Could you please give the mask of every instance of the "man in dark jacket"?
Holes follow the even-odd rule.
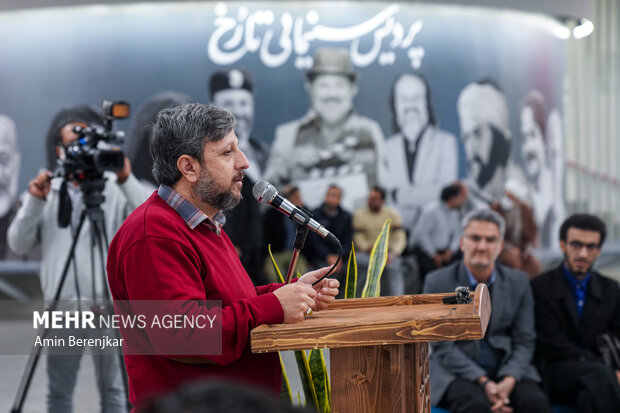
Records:
[[[208,89],[209,95],[213,105],[231,112],[235,118],[235,132],[239,142],[239,146],[250,162],[250,167],[244,171],[244,175],[242,191],[242,200],[235,209],[226,212],[226,223],[224,228],[233,243],[245,269],[255,285],[266,285],[269,281],[261,269],[264,257],[263,232],[263,217],[258,204],[252,194],[252,189],[255,183],[261,180],[268,154],[268,149],[264,142],[252,135],[255,117],[254,90],[254,83],[250,73],[238,67],[214,72],[209,78]]]
[[[324,203],[318,208],[312,211],[313,217],[316,221],[323,225],[339,239],[342,247],[342,259],[337,268],[336,273],[340,272],[342,268],[346,267],[352,239],[352,215],[341,207],[342,189],[335,184],[331,184],[326,193]],[[338,257],[338,247],[314,234],[309,234],[307,240],[307,244],[311,257],[312,265],[317,268],[335,264]]]
[[[266,256],[263,269],[268,278],[274,282],[278,281],[276,273],[271,260],[267,253],[267,249],[270,245],[271,252],[278,268],[285,279],[286,277],[294,247],[294,243],[297,232],[295,223],[280,212],[273,208],[269,208],[265,213],[263,222],[264,236],[264,250]],[[283,196],[296,206],[308,210],[303,203],[299,187],[292,185],[285,187],[282,192]],[[305,245],[298,257],[295,274],[299,271],[303,274],[308,270],[308,256],[307,239]]]
[[[473,289],[480,283],[485,283],[490,290],[492,311],[485,337],[481,340],[433,343],[430,361],[432,402],[455,413],[512,413],[552,412],[547,399],[538,384],[540,377],[531,363],[535,346],[533,298],[527,276],[522,272],[497,264],[496,260],[503,246],[505,223],[499,214],[490,210],[475,210],[463,217],[460,244],[464,260],[427,274],[423,289],[424,293],[452,292],[458,286],[468,286]]]
[[[598,257],[606,235],[605,224],[597,217],[585,214],[577,214],[566,219],[560,229],[560,246],[566,258],[561,266],[531,280],[535,299],[535,313],[539,358],[542,372],[550,398],[555,402],[575,406],[578,412],[620,412],[620,372],[605,364],[597,347],[597,338],[605,332],[620,338],[620,290],[617,282],[592,270],[592,266]]]

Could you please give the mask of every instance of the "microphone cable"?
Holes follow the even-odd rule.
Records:
[[[334,272],[341,259],[342,253],[342,247],[339,241],[338,244],[338,254],[336,262],[334,263],[328,272],[312,284],[313,287],[315,285]]]

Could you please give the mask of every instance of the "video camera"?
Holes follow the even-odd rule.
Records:
[[[65,158],[59,161],[59,168],[56,175],[76,180],[80,182],[90,179],[96,179],[101,177],[104,171],[118,171],[123,169],[125,156],[122,150],[98,148],[99,142],[105,142],[111,144],[121,144],[125,136],[124,131],[112,131],[112,124],[114,120],[127,118],[130,114],[130,108],[128,103],[121,101],[114,102],[105,100],[102,105],[103,125],[74,126],[73,131],[78,134],[78,139],[69,144],[65,151]]]
[[[74,126],[73,130],[79,137],[67,146],[64,159],[59,160],[59,166],[54,175],[64,178],[60,187],[60,197],[58,213],[58,223],[61,228],[67,227],[71,223],[72,209],[72,202],[67,191],[67,181],[73,180],[77,181],[82,192],[85,211],[93,222],[103,220],[103,212],[100,207],[105,198],[103,194],[106,179],[103,175],[104,171],[119,171],[123,169],[125,155],[121,150],[100,148],[98,143],[118,144],[122,143],[125,135],[124,131],[112,131],[112,124],[115,119],[123,119],[129,117],[130,108],[128,103],[120,101],[116,102],[104,101],[102,105],[103,125]]]

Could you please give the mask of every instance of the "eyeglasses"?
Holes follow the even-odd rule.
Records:
[[[496,243],[499,239],[499,238],[494,236],[484,237],[477,235],[473,234],[475,235],[467,235],[466,238],[475,243],[480,243],[483,239],[488,244],[492,244]]]
[[[574,240],[567,243],[573,249],[577,251],[581,251],[581,249],[585,247],[588,251],[589,252],[593,252],[599,250],[600,246],[599,244],[594,243],[590,243],[586,244],[579,241]]]

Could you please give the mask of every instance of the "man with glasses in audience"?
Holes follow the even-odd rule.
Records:
[[[601,251],[606,235],[606,225],[596,216],[585,214],[576,214],[566,219],[560,227],[560,246],[565,258],[562,265],[534,279],[532,285],[535,301],[535,312],[539,361],[546,388],[552,401],[573,407],[579,412],[620,412],[620,372],[617,366],[607,365],[604,361],[597,342],[604,333],[620,341],[620,289],[616,281],[603,276],[592,268]]]
[[[499,214],[489,209],[473,210],[463,218],[460,245],[463,255],[463,260],[427,274],[423,289],[424,293],[450,293],[458,286],[469,286],[473,291],[479,283],[485,283],[490,291],[492,310],[485,337],[481,340],[433,343],[430,362],[431,376],[431,399],[433,404],[449,409],[452,413],[497,412],[551,412],[548,400],[539,385],[540,377],[531,363],[535,349],[534,302],[526,273],[497,264],[496,260],[503,247],[505,223]]]

